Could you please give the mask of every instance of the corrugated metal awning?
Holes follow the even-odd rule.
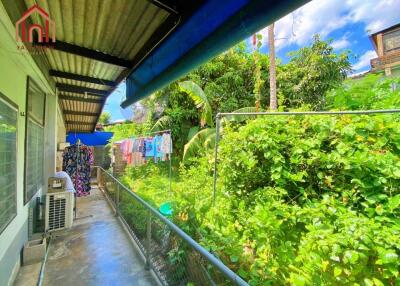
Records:
[[[65,119],[67,131],[86,132],[93,132],[107,97],[128,74],[136,66],[160,43],[168,33],[178,25],[181,19],[187,18],[194,7],[203,1],[197,0],[187,5],[187,1],[128,0],[3,0],[5,7],[13,23],[18,21],[29,8],[37,5],[49,14],[50,18],[55,21],[56,29],[56,44],[36,43],[35,48],[41,48],[42,52],[34,57],[47,77],[58,90],[59,100]],[[32,23],[38,23],[44,26],[45,22],[39,13],[33,13],[28,20]]]
[[[57,41],[48,48],[43,49],[43,54],[33,56],[39,66],[58,90],[67,125],[67,131],[89,132],[94,130],[107,97],[123,79],[127,77],[127,98],[123,105],[125,107],[159,89],[248,36],[300,6],[310,0],[193,0],[189,1],[183,0],[2,0],[12,20],[16,22],[28,8],[37,5],[43,8],[56,23],[56,35]],[[32,16],[32,22],[44,24],[44,20],[37,13]],[[36,46],[45,47],[50,45],[36,42]]]

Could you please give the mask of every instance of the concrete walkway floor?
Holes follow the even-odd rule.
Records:
[[[144,286],[156,284],[149,271],[144,270],[144,262],[132,244],[129,237],[114,215],[103,195],[96,185],[92,186],[91,196],[77,199],[77,217],[72,228],[63,232],[55,233],[50,245],[47,262],[45,267],[43,284],[48,286],[111,285],[133,285]]]

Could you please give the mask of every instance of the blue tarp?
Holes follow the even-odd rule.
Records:
[[[113,135],[113,132],[101,132],[85,133],[81,133],[69,132],[67,135],[67,140],[71,145],[75,144],[78,139],[80,139],[82,144],[84,144],[88,146],[101,146],[105,145],[109,143],[109,141]]]
[[[124,108],[141,99],[183,76],[204,62],[221,53],[240,41],[250,36],[264,27],[307,2],[307,0],[208,0],[187,20],[182,24],[129,75],[126,81],[127,88],[125,101],[120,105]]]

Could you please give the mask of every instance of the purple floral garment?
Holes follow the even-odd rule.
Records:
[[[68,147],[64,150],[63,157],[63,171],[67,172],[70,176],[73,183],[78,197],[90,195],[90,179],[91,165],[93,165],[94,159],[92,150],[88,147],[84,145],[76,146],[78,145],[73,145]]]

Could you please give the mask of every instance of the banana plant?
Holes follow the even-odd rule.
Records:
[[[165,115],[161,117],[155,122],[151,129],[152,133],[153,131],[157,131],[162,130],[169,129],[171,124],[171,120],[170,116],[166,115]]]
[[[207,97],[202,88],[192,81],[183,81],[178,84],[180,90],[188,95],[194,102],[199,110],[199,118],[202,129],[206,124],[211,127],[214,125],[212,115],[212,109]]]
[[[200,126],[195,126],[190,129],[187,138],[187,142],[184,146],[183,158],[183,162],[187,162],[189,158],[196,156],[200,150],[212,149],[215,144],[215,134],[216,130],[214,124],[212,116],[213,112],[211,106],[205,93],[202,88],[192,81],[183,81],[178,84],[180,90],[188,95],[194,102],[199,111],[199,116]],[[221,122],[222,126],[230,122],[242,122],[246,120],[254,118],[254,116],[248,115],[231,115],[223,118]],[[171,118],[168,116],[163,116],[152,126],[152,131],[157,130],[168,129],[171,124]],[[256,107],[244,107],[233,112],[235,113],[252,112],[256,111]],[[209,127],[204,128],[205,126]]]
[[[188,162],[188,158],[189,159],[196,156],[197,155],[199,150],[206,150],[211,149],[214,147],[215,143],[215,128],[205,128],[207,129],[203,129],[198,132],[184,145],[183,162]]]
[[[215,144],[216,132],[216,128],[207,128],[201,130],[195,134],[189,137],[187,142],[184,147],[183,162],[187,162],[189,158],[193,157],[197,154],[199,150],[206,150],[214,148]],[[223,133],[223,126],[231,122],[240,123],[250,119],[254,119],[256,117],[253,115],[239,115],[231,115],[223,117],[221,121],[221,127],[220,132]],[[241,113],[256,112],[256,107],[245,107],[234,111],[231,113]]]

